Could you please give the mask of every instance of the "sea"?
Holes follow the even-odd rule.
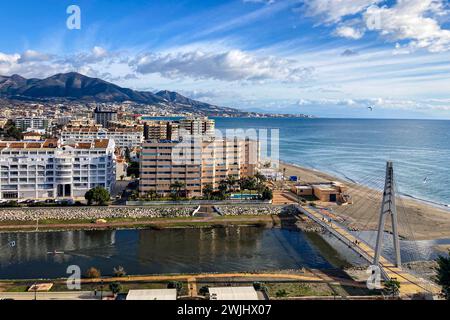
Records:
[[[217,128],[223,131],[227,129],[277,129],[279,136],[279,157],[282,161],[325,172],[350,181],[363,184],[378,189],[383,189],[386,161],[393,161],[398,192],[405,196],[411,197],[448,208],[450,204],[450,121],[429,120],[332,119],[278,118],[215,118]]]

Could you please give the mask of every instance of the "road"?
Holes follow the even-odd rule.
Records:
[[[93,292],[89,291],[72,291],[70,292],[36,292],[36,300],[100,300],[101,295],[98,292],[96,297]],[[0,292],[0,300],[4,299],[25,300],[35,300],[35,292]],[[111,293],[104,292],[102,297],[106,297],[107,295],[111,295]]]

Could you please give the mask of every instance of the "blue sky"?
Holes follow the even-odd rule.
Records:
[[[174,90],[193,98],[215,104],[250,110],[312,114],[324,117],[450,118],[450,8],[446,0],[286,0],[178,1],[60,0],[16,0],[0,2],[0,75],[10,75],[16,73],[26,77],[46,77],[59,72],[77,71],[135,89],[152,91],[162,89]],[[66,27],[67,7],[74,4],[81,8],[81,30],[70,30]]]

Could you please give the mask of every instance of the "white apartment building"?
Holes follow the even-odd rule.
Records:
[[[6,141],[0,142],[0,199],[11,200],[36,199],[82,199],[87,191],[96,186],[104,187],[111,192],[115,182],[115,157],[114,153],[115,147],[114,140],[100,139],[89,142],[70,144],[62,144],[60,140],[54,139],[48,139],[44,141]]]
[[[69,127],[62,131],[61,137],[64,142],[81,142],[92,141],[96,139],[110,139],[115,141],[116,147],[125,149],[126,148],[132,149],[135,148],[140,147],[144,139],[143,131],[138,128],[120,128],[108,129],[100,128],[96,126],[90,127]]]

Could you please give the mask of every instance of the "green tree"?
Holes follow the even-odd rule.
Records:
[[[88,203],[88,205],[93,205],[91,204],[95,203],[98,205],[105,205],[110,199],[110,195],[109,191],[102,187],[97,187],[93,188],[86,192],[85,197]]]
[[[16,127],[14,122],[12,120],[8,120],[8,121],[3,130],[4,137],[7,138],[12,138],[16,140],[22,140],[23,136],[21,131]]]
[[[437,273],[436,279],[438,283],[442,288],[442,294],[446,300],[450,300],[450,250],[447,256],[439,256],[437,260],[438,266],[436,269]]]
[[[221,198],[225,199],[226,197],[226,196],[228,189],[228,185],[226,181],[221,181],[219,184],[218,189],[221,196]]]
[[[199,294],[204,296],[208,294],[209,292],[209,286],[205,285],[207,286],[202,286],[199,290]]]
[[[400,282],[396,279],[392,278],[389,280],[384,282],[384,290],[386,294],[391,296],[394,297],[398,296],[400,291]]]
[[[131,161],[130,151],[128,147],[126,147],[125,152],[125,159],[129,164]]]
[[[276,297],[279,298],[286,297],[287,295],[287,291],[285,289],[281,289],[276,292]]]
[[[273,198],[273,193],[271,189],[267,187],[266,187],[261,194],[262,201],[263,200],[272,200]]]
[[[255,173],[254,178],[260,183],[265,182],[267,180],[266,176],[265,176],[258,171],[258,172]]]
[[[183,188],[185,188],[185,184],[179,181],[176,181],[170,185],[171,192],[172,198],[176,201],[180,198]]]
[[[233,191],[237,182],[237,179],[232,175],[228,175],[227,179],[226,180],[227,183],[230,189],[231,190]]]
[[[132,162],[134,161],[130,162],[127,168],[127,175],[131,177],[139,177],[139,172],[140,168],[139,167],[139,163],[137,162]]]
[[[214,191],[212,184],[207,184],[203,189],[203,194],[206,198],[207,199],[211,199],[211,197]]]
[[[110,283],[109,286],[110,291],[115,295],[116,295],[122,291],[122,285],[118,282],[112,282],[114,283]]]
[[[167,286],[168,289],[177,289],[177,291],[180,291],[181,290],[183,286],[182,282],[176,281],[170,281]]]
[[[146,194],[147,198],[151,200],[152,202],[155,198],[156,200],[157,194],[155,190],[149,190]]]

